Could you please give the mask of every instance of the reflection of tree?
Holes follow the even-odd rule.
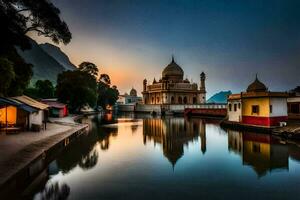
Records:
[[[57,182],[53,183],[48,183],[44,189],[44,190],[37,194],[36,197],[38,197],[38,199],[47,200],[63,200],[67,199],[70,193],[70,188],[67,184],[63,183],[64,184],[60,184]]]
[[[61,169],[63,173],[66,173],[72,169],[84,159],[88,157],[89,157],[90,153],[93,149],[98,139],[98,136],[96,132],[92,130],[90,133],[77,140],[73,143],[72,143],[60,154],[56,160],[57,160],[57,164],[60,169]],[[98,159],[98,153],[94,155],[97,156],[97,161]],[[90,164],[89,169],[92,168]]]
[[[93,168],[97,164],[98,160],[99,154],[95,148],[95,145],[98,141],[102,150],[107,150],[109,147],[110,136],[117,136],[118,128],[114,126],[112,127],[108,126],[103,126],[103,118],[98,119],[97,116],[89,120],[88,117],[85,122],[88,122],[91,127],[91,131],[86,135],[72,143],[65,149],[63,153],[58,156],[57,161],[57,166],[61,169],[63,173],[66,173],[72,169],[78,164],[81,168],[87,170]],[[114,118],[108,117],[110,120]]]
[[[202,120],[198,119],[192,119],[188,120],[183,118],[166,118],[162,119],[143,119],[143,126],[144,142],[146,145],[147,141],[154,141],[155,144],[160,143],[163,148],[163,152],[164,156],[168,159],[173,166],[174,166],[180,157],[182,157],[184,153],[184,145],[188,146],[189,142],[195,140],[200,136],[201,140],[201,151],[205,154],[206,148],[205,125]]]
[[[103,150],[107,150],[109,149],[110,141],[110,137],[116,137],[118,134],[118,128],[114,126],[115,127],[111,127],[104,126],[100,127],[99,128],[99,132],[102,134],[99,134],[99,138],[98,140],[100,144],[100,148]]]
[[[95,150],[92,150],[92,152],[90,152],[87,156],[83,157],[79,163],[79,165],[82,169],[87,170],[92,168],[97,164],[98,160],[98,154],[97,150],[93,149]]]

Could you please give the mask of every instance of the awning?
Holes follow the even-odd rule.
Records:
[[[0,107],[5,106],[14,106],[25,111],[26,111],[30,113],[36,112],[39,110],[35,109],[37,108],[31,107],[21,102],[11,98],[2,98],[4,97],[0,98]]]
[[[46,104],[53,108],[62,109],[66,107],[66,104],[61,103],[53,100],[43,100],[45,99],[41,100],[41,102]]]
[[[27,96],[23,95],[24,96],[11,97],[14,99],[28,105],[28,106],[33,107],[37,109],[43,110],[48,108],[49,106],[46,104],[42,103]]]

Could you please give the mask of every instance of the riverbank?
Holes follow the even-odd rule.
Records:
[[[299,140],[300,138],[300,122],[298,121],[292,120],[288,121],[286,126],[280,127],[268,127],[252,125],[249,125],[236,122],[232,122],[224,120],[220,122],[220,126],[226,129],[231,129],[240,131],[244,131],[261,133],[270,134],[284,138],[295,139]]]
[[[43,169],[43,166],[47,164],[55,154],[63,149],[74,139],[84,133],[86,133],[89,128],[87,124],[79,124],[75,122],[73,117],[62,119],[57,119],[61,121],[53,121],[47,124],[47,129],[39,132],[22,132],[18,134],[13,134],[9,135],[3,134],[0,135],[0,149],[1,153],[0,162],[0,189],[1,193],[8,191],[12,188],[16,188],[20,187],[20,183],[25,184]]]

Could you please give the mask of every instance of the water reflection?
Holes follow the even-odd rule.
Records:
[[[84,123],[89,123],[92,128],[89,134],[72,144],[49,165],[46,178],[49,182],[41,184],[35,197],[39,199],[55,198],[84,199],[183,199],[187,196],[191,198],[216,197],[215,191],[222,191],[222,198],[232,198],[232,194],[238,198],[250,194],[260,194],[249,199],[273,199],[279,194],[284,194],[278,197],[287,197],[289,194],[283,192],[287,191],[298,194],[299,174],[300,150],[296,142],[289,144],[277,138],[267,135],[221,129],[216,121],[193,118],[187,119],[178,117],[166,118],[157,118],[145,117],[138,119],[125,116],[117,118],[110,114],[103,117],[89,118],[83,120]],[[174,174],[170,169],[170,162],[173,167],[177,165]],[[153,144],[158,146],[161,148],[153,148]],[[265,188],[273,192],[264,192]],[[150,193],[154,195],[148,196],[144,195]]]
[[[281,170],[288,170],[288,162],[289,154],[288,145],[282,144],[279,139],[275,138],[270,135],[259,134],[253,133],[244,132],[244,133],[228,130],[228,147],[229,151],[235,152],[242,157],[243,165],[248,165],[252,167],[260,178],[265,175],[269,172]]]
[[[47,200],[63,200],[67,199],[70,193],[70,188],[67,184],[63,183],[62,184],[58,182],[48,182],[42,192],[37,193],[34,199]]]
[[[163,153],[164,155],[174,167],[177,161],[183,156],[184,152],[184,146],[188,146],[191,141],[198,140],[199,135],[201,139],[201,150],[203,154],[206,152],[206,138],[205,125],[204,121],[199,119],[195,120],[192,119],[188,121],[187,119],[181,118],[165,118],[163,119],[143,119],[143,141],[146,146],[148,141],[153,141],[154,144],[158,143],[162,145]]]

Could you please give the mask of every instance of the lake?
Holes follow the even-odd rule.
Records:
[[[107,114],[104,118],[96,117],[83,119],[83,123],[89,123],[91,127],[90,133],[71,144],[61,153],[57,157],[41,175],[34,185],[26,190],[26,197],[36,199],[47,199],[51,198],[70,199],[257,199],[300,199],[300,149],[297,142],[289,143],[269,135],[225,130],[220,127],[217,120],[196,118],[186,119],[182,117],[151,118],[150,116],[131,116],[115,117]]]

